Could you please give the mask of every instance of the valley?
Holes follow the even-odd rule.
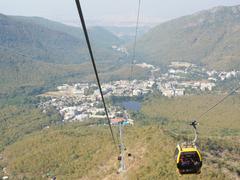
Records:
[[[155,27],[139,27],[139,35],[137,39],[135,60],[133,57],[133,44],[136,27],[92,27],[88,28],[100,79],[114,135],[118,143],[113,143],[109,129],[108,124],[82,30],[78,27],[70,26],[40,17],[33,17],[15,16],[0,14],[0,154],[0,178],[16,180],[23,179],[80,179],[84,180],[99,179],[134,179],[224,179],[234,180],[240,178],[240,171],[239,167],[240,155],[239,139],[240,135],[240,96],[239,92],[240,74],[240,63],[239,58],[240,46],[240,5],[218,7],[164,22]],[[188,124],[197,119],[199,136],[197,143],[203,157],[203,165],[201,174],[180,176],[177,172],[176,163],[173,156],[177,143],[188,142],[194,138],[193,130]],[[126,170],[119,172],[119,136],[120,132],[119,123],[125,124],[122,128]],[[123,106],[122,102],[137,102],[138,108],[132,109]]]

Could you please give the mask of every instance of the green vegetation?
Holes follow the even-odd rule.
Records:
[[[35,62],[31,60],[23,60],[16,58],[16,60],[12,60],[8,62],[0,60],[0,93],[5,94],[29,94],[27,93],[34,94],[40,94],[41,92],[50,88],[54,88],[58,85],[64,83],[69,83],[74,81],[81,80],[81,77],[85,76],[91,72],[91,68],[89,64],[73,65],[58,65],[50,63],[40,62]],[[36,92],[30,92],[34,90]]]
[[[84,39],[79,28],[75,28],[58,23],[39,18],[12,17],[0,15],[0,28],[0,41],[0,98],[8,96],[16,96],[20,94],[31,95],[35,95],[56,87],[58,85],[65,83],[70,83],[88,81],[95,81],[95,78]],[[111,49],[112,44],[119,45],[120,40],[112,34],[100,27],[95,27],[90,30],[96,61],[102,81],[125,79],[130,78],[130,70],[128,65],[122,65],[127,57]],[[146,77],[147,71],[141,68],[135,68],[136,77],[141,78]]]
[[[42,26],[49,29],[60,32],[68,34],[82,41],[84,40],[84,37],[81,28],[72,26],[68,26],[61,23],[52,21],[44,18],[38,17],[33,17],[15,16],[9,16],[19,21],[22,21]],[[98,48],[105,48],[110,49],[112,45],[119,45],[123,43],[123,41],[116,36],[115,36],[113,32],[111,34],[111,31],[106,28],[95,26],[97,27],[89,27],[89,29],[88,29],[92,44]]]
[[[55,22],[40,18],[32,18],[11,16],[7,16],[0,14],[0,92],[0,96],[6,96],[13,93],[15,95],[17,94],[13,91],[29,91],[29,89],[44,91],[50,88],[54,88],[61,83],[67,83],[84,81],[89,80],[94,80],[93,68],[90,65],[89,56],[84,38],[80,28],[68,26]],[[103,74],[103,78],[109,79],[111,73],[106,73],[106,71],[115,73],[115,79],[118,78],[119,73],[122,73],[126,67],[122,67],[122,63],[127,57],[119,52],[113,51],[111,47],[113,44],[117,45],[121,44],[121,40],[103,28],[97,27],[89,29],[92,44],[99,71]],[[116,68],[116,63],[118,64],[118,68]]]
[[[12,179],[32,179],[30,178],[44,179],[48,176],[55,176],[59,179],[104,179],[122,179],[122,176],[116,174],[118,167],[117,158],[118,152],[113,145],[111,139],[108,127],[96,126],[87,127],[77,123],[56,127],[52,127],[30,135],[10,146],[3,152],[4,161],[2,161],[1,166],[6,167]],[[133,155],[126,159],[127,171],[122,175],[130,179],[178,179],[178,175],[176,172],[176,167],[174,163],[173,154],[175,148],[176,140],[170,137],[158,126],[152,124],[147,126],[137,125],[133,127],[129,127],[125,128],[125,136],[127,151]],[[211,163],[205,163],[201,175],[187,176],[183,179],[189,179],[193,178],[200,179],[227,179],[227,176],[218,168],[214,168]]]
[[[239,166],[237,162],[240,156],[239,139],[240,134],[239,113],[240,95],[233,95],[226,100],[199,120],[199,143],[200,147],[203,152],[207,166],[214,167],[229,177],[229,179],[234,179],[239,177]],[[173,98],[158,97],[156,96],[149,99],[143,106],[141,116],[142,118],[151,120],[152,122],[163,125],[164,132],[175,139],[179,142],[188,141],[193,139],[193,132],[191,128],[188,124],[194,119],[218,102],[225,95],[200,95],[198,96],[188,96]]]
[[[174,160],[173,156],[176,144],[176,140],[170,138],[162,129],[160,125],[159,127],[154,124],[149,126],[141,127],[139,131],[139,129],[135,129],[135,135],[138,135],[139,137],[134,145],[134,150],[132,153],[136,152],[143,156],[137,157],[140,161],[133,165],[129,171],[127,175],[129,179],[189,179],[224,179],[228,178],[218,169],[215,169],[212,167],[205,164],[202,170],[202,174],[197,176],[196,175],[184,176],[180,178],[176,171],[176,165],[174,164]],[[128,134],[133,129],[129,130],[125,133]]]
[[[40,130],[49,125],[54,124],[61,119],[60,118],[57,114],[58,113],[54,113],[54,110],[50,111],[46,114],[44,114],[39,110],[32,107],[16,106],[6,106],[2,108],[1,107],[0,115],[1,119],[0,120],[0,137],[1,135],[0,144],[0,151],[1,151],[7,146],[17,141],[23,137],[27,134],[31,134],[33,132]]]
[[[18,142],[6,149],[3,155],[6,157],[8,168],[11,173],[11,179],[21,179],[25,177],[28,179],[34,178],[41,179],[45,179],[49,175],[56,175],[60,179],[75,179],[89,175],[91,176],[96,175],[90,172],[98,168],[99,172],[102,165],[103,171],[105,171],[104,166],[108,160],[109,156],[116,155],[114,151],[114,147],[110,138],[108,128],[88,127],[82,127],[78,124],[71,124],[58,127],[51,127],[50,129],[46,129],[27,137],[23,140]],[[110,169],[106,169],[108,173],[112,173],[114,169],[114,165]]]
[[[214,95],[208,94],[210,95],[186,96],[174,98],[156,97],[152,98],[147,102],[143,105],[142,111],[145,116],[150,118],[155,119],[159,117],[164,117],[168,119],[171,123],[169,125],[177,130],[177,134],[181,129],[184,130],[189,126],[187,124],[204,112],[209,108],[217,103],[224,95]],[[205,134],[209,134],[219,136],[228,136],[232,131],[232,135],[240,135],[240,130],[239,132],[240,125],[239,121],[240,111],[239,112],[240,96],[236,95],[229,98],[220,105],[210,112],[200,120],[200,133]]]
[[[161,96],[157,92],[144,98],[143,106],[140,112],[131,112],[131,118],[135,120],[135,125],[126,127],[124,134],[127,150],[132,156],[126,158],[127,171],[121,175],[116,174],[118,167],[117,157],[119,152],[113,144],[108,127],[103,125],[102,121],[88,121],[84,123],[60,124],[60,117],[54,108],[45,113],[35,107],[40,100],[36,96],[63,83],[70,83],[95,80],[91,65],[85,62],[89,59],[84,39],[79,29],[39,18],[12,17],[0,15],[0,83],[0,177],[4,175],[3,167],[11,179],[45,179],[55,176],[59,179],[176,179],[237,179],[240,175],[239,163],[240,153],[239,143],[240,129],[240,96],[236,94],[229,98],[200,120],[199,130],[200,134],[199,145],[203,153],[204,163],[201,175],[179,177],[176,171],[176,165],[173,158],[176,143],[192,139],[193,135],[188,123],[205,111],[222,98],[222,94],[215,95],[209,94],[179,97],[169,99]],[[145,60],[157,64],[165,65],[172,61],[187,61],[199,64],[207,65],[212,68],[224,69],[239,68],[240,66],[238,59],[239,51],[238,46],[239,42],[238,29],[239,23],[238,12],[234,14],[231,8],[223,7],[214,12],[204,11],[197,15],[188,16],[165,23],[155,28],[139,40],[138,55]],[[90,30],[102,82],[111,80],[128,79],[130,75],[129,65],[123,64],[127,57],[114,53],[110,46],[114,44],[118,45],[123,43],[116,37],[99,26]],[[133,74],[138,78],[146,78],[148,71],[142,68],[136,67]],[[221,86],[228,87],[228,83],[222,82]],[[114,127],[114,134],[117,135],[117,127]],[[121,99],[113,98],[112,103]],[[237,84],[233,79],[230,84]]]
[[[239,6],[234,6],[232,7],[221,7],[217,9],[202,11],[196,14],[182,17],[161,24],[151,30],[139,39],[137,48],[138,52],[137,51],[138,58],[151,63],[165,65],[169,64],[172,61],[185,61],[205,65],[209,68],[213,68],[223,70],[240,69],[239,56],[239,45],[240,39],[238,27],[240,23],[239,16],[240,13]]]
[[[1,59],[6,60],[5,56],[13,57],[19,53],[23,60],[27,58],[31,60],[60,64],[79,64],[88,61],[89,57],[84,37],[80,28],[68,26],[55,22],[40,18],[31,18],[0,15],[0,53],[2,54]],[[90,28],[90,35],[95,54],[99,61],[111,62],[118,59],[122,54],[113,51],[111,47],[114,44],[119,45],[122,41],[105,29],[98,27]]]
[[[118,163],[117,159],[118,151],[113,144],[108,127],[101,125],[94,125],[91,123],[77,123],[56,125],[57,116],[53,116],[47,117],[53,113],[44,115],[33,109],[28,110],[18,109],[9,106],[4,116],[7,122],[1,127],[8,127],[14,131],[20,132],[23,134],[11,133],[5,135],[14,139],[11,144],[6,147],[2,153],[3,158],[0,162],[0,167],[6,167],[11,179],[45,179],[48,177],[55,176],[59,179],[120,179],[124,178],[133,179],[178,179],[179,175],[176,172],[176,166],[174,162],[173,155],[175,147],[178,142],[192,138],[192,133],[187,124],[191,116],[195,116],[207,108],[222,96],[207,95],[209,96],[189,96],[169,99],[157,96],[147,98],[140,113],[132,113],[132,118],[135,119],[135,125],[130,127],[126,127],[124,132],[125,144],[127,148],[127,152],[133,155],[126,158],[127,171],[122,175],[117,175]],[[201,175],[184,176],[180,179],[234,179],[239,177],[238,157],[240,157],[239,138],[239,131],[240,127],[237,120],[239,109],[240,97],[236,95],[231,97],[200,121],[199,129],[200,133],[199,145],[204,157],[204,164]],[[9,121],[9,116],[17,118],[16,123],[11,117]],[[44,128],[47,124],[51,124],[49,129]],[[117,135],[117,130],[114,126],[114,134]],[[225,116],[229,116],[226,123]],[[30,122],[26,125],[25,119]]]
[[[64,83],[68,83],[91,82],[95,82],[95,76],[91,64],[87,63],[76,65],[64,65],[41,62],[36,62],[29,60],[13,60],[8,63],[0,60],[0,97],[6,98],[8,96],[12,97],[21,95],[38,95],[51,89],[55,89],[58,85],[62,85]],[[102,63],[104,64],[98,64],[98,68],[102,71],[98,74],[100,74],[100,78],[102,82],[114,80],[129,79],[130,75],[130,69],[126,65],[122,65],[114,66],[108,64]],[[140,68],[135,68],[135,75],[139,78],[146,77],[147,70]]]

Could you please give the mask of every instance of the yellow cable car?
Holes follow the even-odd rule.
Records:
[[[195,145],[181,144],[183,145],[177,145],[177,147],[175,153],[175,158],[178,170],[180,174],[200,174],[201,172],[202,162],[202,158],[200,152]]]
[[[182,174],[200,174],[201,172],[202,162],[202,158],[200,152],[197,147],[196,144],[197,139],[198,135],[196,127],[197,123],[198,122],[194,121],[189,125],[193,126],[195,134],[195,137],[193,141],[189,143],[187,142],[180,144],[177,145],[175,152],[175,159],[179,173]]]

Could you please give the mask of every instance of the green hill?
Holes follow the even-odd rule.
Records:
[[[122,175],[117,175],[118,163],[117,159],[118,153],[114,146],[112,145],[109,136],[108,128],[96,127],[80,127],[76,125],[66,126],[62,129],[58,128],[52,128],[39,132],[27,137],[11,146],[8,147],[3,154],[4,160],[1,165],[7,168],[11,179],[29,179],[33,178],[38,179],[47,179],[47,176],[55,176],[59,179],[112,179],[121,180],[125,178],[130,179],[178,179],[179,175],[176,173],[176,169],[173,158],[173,154],[175,149],[175,141],[163,133],[161,129],[153,126],[127,128],[126,135],[128,152],[132,152],[133,158],[126,158],[127,171]],[[226,177],[219,169],[215,169],[209,165],[205,165],[202,174],[198,176],[187,176],[183,179],[226,179]]]
[[[1,101],[9,95],[14,97],[17,96],[27,95],[31,96],[40,94],[45,91],[56,88],[59,85],[66,83],[71,84],[71,83],[86,82],[95,82],[95,77],[91,63],[73,64],[57,64],[38,61],[34,61],[22,55],[8,50],[4,52],[9,52],[10,57],[5,56],[10,59],[7,61],[0,59],[0,104],[1,106]],[[117,67],[115,63],[110,64],[106,62],[107,63],[98,63],[99,74],[102,82],[113,80],[128,79],[130,76],[130,67],[119,62]],[[139,78],[145,78],[147,73],[146,69],[135,67],[135,76]]]
[[[2,121],[1,132],[3,139],[0,143],[5,149],[1,152],[0,167],[6,167],[7,174],[12,179],[45,179],[55,176],[59,179],[118,179],[195,179],[238,179],[240,171],[238,161],[240,155],[239,142],[239,123],[236,118],[239,117],[239,95],[233,96],[216,109],[200,122],[200,138],[199,144],[204,158],[202,172],[200,175],[188,175],[180,177],[176,172],[176,167],[173,156],[176,144],[181,141],[192,138],[192,133],[187,126],[187,121],[191,117],[203,111],[221,97],[209,95],[207,96],[194,96],[168,99],[160,97],[150,97],[143,104],[141,112],[133,114],[135,122],[134,126],[126,127],[124,131],[124,137],[127,153],[131,153],[132,157],[126,157],[126,172],[120,175],[116,173],[118,169],[118,160],[117,162],[118,151],[113,144],[108,127],[99,125],[89,125],[86,123],[72,123],[61,125],[54,124],[59,118],[52,113],[42,114],[39,111],[32,108],[24,109],[11,106],[2,110]],[[117,128],[113,127],[114,133],[117,136]],[[0,176],[4,173],[0,171]],[[222,112],[225,109],[226,114]],[[49,128],[43,128],[49,125]]]
[[[13,18],[17,20],[18,20],[35,24],[39,25],[52,30],[68,34],[80,40],[85,42],[85,40],[81,28],[72,26],[65,25],[61,23],[52,21],[44,18],[38,17],[34,17],[14,16],[10,16]],[[90,40],[91,40],[93,46],[97,49],[108,49],[111,53],[111,46],[114,45],[119,45],[123,43],[123,40],[122,40],[118,37],[105,28],[96,26],[97,27],[89,27],[88,31],[89,31]],[[101,56],[106,56],[103,54],[101,54]],[[109,56],[109,52],[104,52],[107,53]],[[79,20],[79,24],[80,26],[80,22]]]
[[[82,33],[80,28],[73,27],[54,22],[40,18],[34,18],[20,17],[0,15],[0,53],[4,55],[6,54],[5,51],[9,49],[17,54],[18,53],[24,54],[33,60],[62,64],[79,64],[85,62],[89,60],[88,52],[86,46],[85,40]],[[119,55],[110,48],[114,44],[119,44],[120,40],[115,36],[111,33],[104,29],[99,27],[95,27],[90,29],[90,35],[97,59],[101,61],[114,61]],[[4,59],[4,56],[0,58]]]
[[[70,26],[57,22],[49,20],[45,18],[39,17],[34,17],[16,16],[9,16],[11,17],[15,19],[15,20],[22,21],[34,24],[39,25],[52,30],[61,32],[66,33],[78,39],[82,39],[84,38],[83,34],[81,30],[81,28],[72,26]]]
[[[86,44],[83,34],[80,28],[68,26],[60,23],[41,18],[35,17],[8,16],[0,14],[0,89],[0,93],[4,93],[15,90],[16,88],[35,87],[43,88],[53,87],[60,83],[77,82],[89,79],[90,74],[92,74],[92,69]],[[114,68],[116,63],[120,66],[119,61],[124,61],[125,55],[119,52],[113,51],[111,46],[121,44],[121,40],[110,32],[100,27],[93,27],[89,29],[91,41],[96,59],[96,62],[102,72],[104,72],[109,67]]]
[[[58,84],[71,82],[72,81],[80,81],[81,77],[85,77],[92,72],[91,66],[89,64],[73,65],[65,65],[49,63],[37,61],[29,60],[28,58],[20,59],[23,58],[19,55],[11,55],[11,58],[7,61],[0,59],[0,94],[12,94],[12,93],[20,95],[31,93],[35,89],[39,89],[41,93],[41,91],[45,89],[51,88],[55,88]],[[18,93],[14,91],[20,91]]]
[[[139,59],[156,64],[165,65],[169,64],[172,61],[185,61],[205,65],[210,68],[223,69],[240,69],[240,63],[239,59],[240,51],[239,47],[240,41],[240,6],[233,6],[231,7],[218,7],[208,10],[203,11],[187,16],[175,19],[159,25],[151,30],[141,38],[139,39],[137,48]]]

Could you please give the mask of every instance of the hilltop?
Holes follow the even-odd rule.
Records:
[[[194,14],[182,17],[163,23],[146,33],[138,42],[138,59],[148,62],[156,64],[166,65],[173,61],[185,61],[197,64],[205,65],[209,68],[213,68],[221,70],[238,69],[240,68],[240,63],[239,59],[240,51],[239,47],[240,41],[240,6],[224,7],[217,7],[209,10],[205,10]]]

